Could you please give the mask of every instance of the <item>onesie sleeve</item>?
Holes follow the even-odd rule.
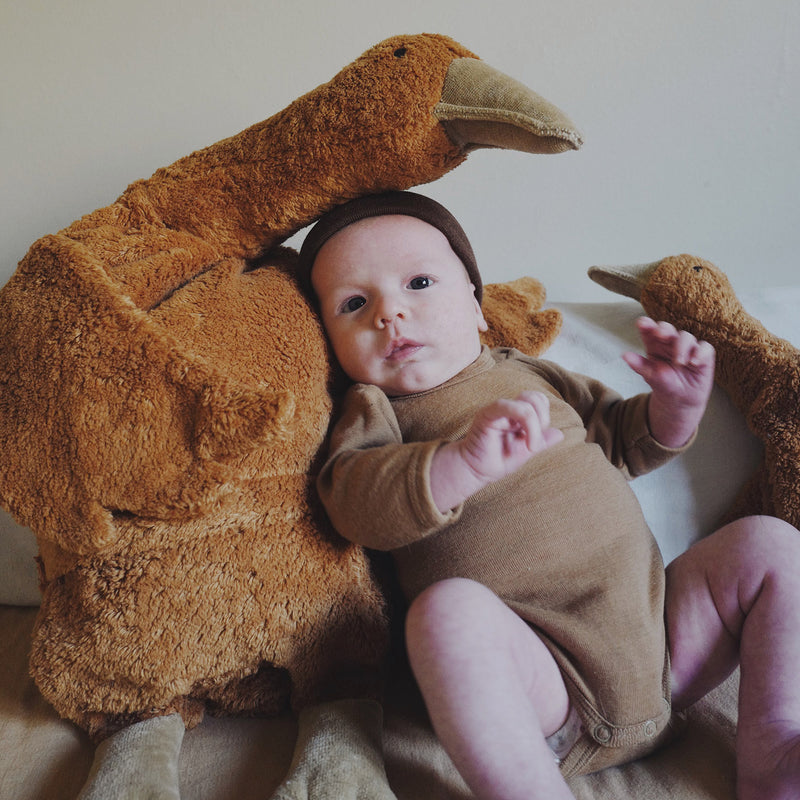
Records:
[[[396,418],[386,395],[375,387],[358,384],[350,389],[345,400],[342,413],[332,432],[329,456],[318,477],[317,489],[332,523],[339,533],[352,542],[377,550],[389,550],[406,545],[436,532],[460,516],[461,506],[445,514],[436,509],[430,488],[430,465],[434,454],[444,441],[404,443]]]
[[[580,416],[586,430],[586,440],[600,446],[607,458],[629,478],[634,478],[658,468],[690,447],[696,437],[696,432],[687,443],[679,448],[665,447],[653,437],[649,429],[648,416],[649,392],[625,398],[596,379],[568,371],[550,361],[524,358],[547,379],[558,393]]]

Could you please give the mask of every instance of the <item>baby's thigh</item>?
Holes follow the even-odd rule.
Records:
[[[494,691],[505,694],[512,703],[514,697],[533,705],[546,735],[558,729],[567,715],[569,700],[561,673],[551,653],[534,630],[491,591],[481,584],[468,579],[451,578],[430,586],[413,602],[409,610],[406,627],[409,656],[418,678],[423,673],[441,680],[458,680],[466,693]]]

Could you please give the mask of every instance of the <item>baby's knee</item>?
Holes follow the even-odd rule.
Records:
[[[800,531],[789,523],[776,517],[761,515],[742,518],[731,523],[720,531],[727,539],[731,554],[738,557],[742,563],[753,567],[760,566],[771,572],[800,574]]]

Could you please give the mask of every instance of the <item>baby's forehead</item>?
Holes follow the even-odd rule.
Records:
[[[415,193],[390,191],[382,194],[361,196],[334,208],[321,217],[307,235],[300,249],[296,266],[298,281],[310,297],[314,295],[311,273],[318,256],[329,242],[345,253],[345,247],[371,245],[375,250],[390,245],[383,237],[397,238],[399,230],[411,242],[443,247],[448,257],[454,254],[466,271],[479,303],[482,296],[482,283],[473,250],[465,233],[458,222],[448,210],[432,199]]]
[[[466,283],[471,283],[468,270],[443,233],[426,222],[407,216],[387,215],[358,221],[340,230],[321,247],[313,263],[310,276],[313,290],[318,297],[332,295],[366,285],[382,278],[391,281],[398,279],[406,281],[415,275],[435,275],[439,279],[462,279]]]
[[[423,220],[403,214],[389,214],[385,215],[370,217],[355,221],[338,231],[320,248],[320,252],[330,244],[337,243],[339,247],[358,247],[367,244],[378,247],[382,244],[391,245],[395,236],[410,237],[411,245],[415,242],[436,243],[443,242],[449,244],[445,235],[438,228]]]
[[[443,260],[454,260],[463,267],[463,263],[453,250],[447,238],[439,229],[420,219],[402,215],[385,215],[359,220],[343,228],[330,237],[319,250],[312,264],[311,270],[313,274],[319,273],[321,267],[327,272],[344,270],[350,265],[358,264],[366,267],[372,264],[375,268],[386,269],[391,264],[403,263],[411,265],[417,262],[432,262],[439,263]]]

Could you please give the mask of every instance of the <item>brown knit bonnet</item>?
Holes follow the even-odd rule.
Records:
[[[450,212],[439,203],[425,196],[411,192],[394,191],[381,194],[359,197],[333,209],[321,217],[307,235],[300,250],[297,266],[297,277],[305,291],[313,298],[314,294],[311,284],[311,272],[316,256],[324,244],[338,232],[351,224],[367,218],[388,215],[403,215],[417,218],[431,225],[444,234],[453,250],[462,262],[475,289],[474,293],[479,303],[482,298],[482,282],[473,251],[465,232]]]

